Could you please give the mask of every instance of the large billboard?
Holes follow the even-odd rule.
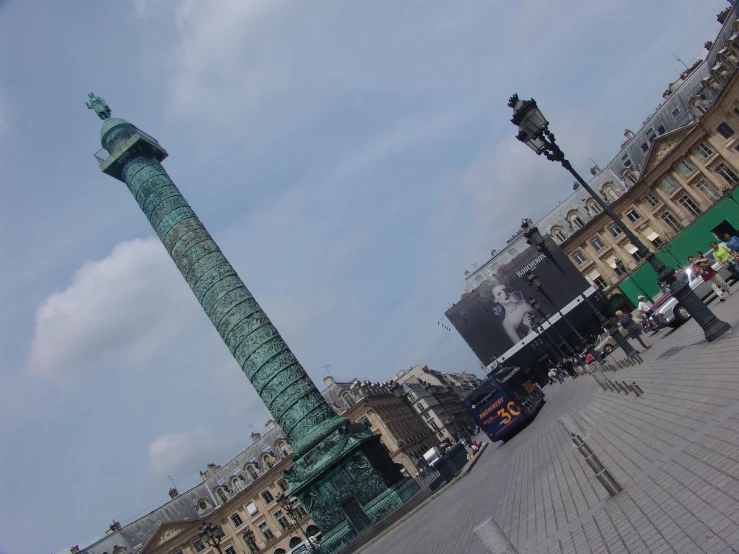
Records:
[[[484,365],[488,365],[519,343],[526,337],[535,332],[536,321],[542,318],[532,307],[529,300],[533,298],[538,302],[540,310],[548,317],[565,307],[590,286],[568,258],[550,237],[545,237],[550,259],[533,247],[528,247],[504,266],[500,267],[493,276],[482,281],[475,290],[468,294],[446,312],[447,317]],[[529,285],[526,277],[532,271],[541,281],[543,291],[549,298]]]

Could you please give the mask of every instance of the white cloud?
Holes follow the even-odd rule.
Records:
[[[28,367],[32,373],[45,376],[77,376],[93,370],[102,371],[111,366],[127,365],[140,366],[168,347],[193,321],[199,307],[158,239],[149,238],[123,242],[115,246],[110,255],[99,261],[87,262],[75,272],[70,286],[62,291],[51,294],[36,311],[34,336],[30,351]]]
[[[217,442],[211,432],[203,429],[198,429],[193,431],[178,433],[171,433],[160,436],[151,441],[149,447],[149,467],[152,474],[157,477],[164,477],[168,475],[175,474],[181,469],[188,466],[193,466],[213,454]]]

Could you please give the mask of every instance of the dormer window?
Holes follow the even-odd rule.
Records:
[[[567,236],[564,232],[560,227],[556,227],[552,229],[551,234],[553,238],[556,242],[560,243],[564,242],[567,238]]]
[[[223,488],[219,488],[216,490],[216,494],[222,503],[226,503],[228,500],[228,498]]]
[[[573,215],[569,216],[569,221],[573,228],[579,229],[583,227],[584,223],[580,217],[576,214],[571,214]]]
[[[255,480],[259,477],[258,473],[256,469],[253,465],[248,465],[246,468],[247,472],[252,479]]]
[[[608,184],[610,185],[607,185],[602,188],[602,192],[606,199],[610,201],[614,201],[618,199],[618,195],[615,190],[613,186],[614,185]]]
[[[347,409],[349,409],[354,406],[355,403],[350,393],[346,392],[344,392],[341,396]]]
[[[588,208],[592,214],[597,215],[601,213],[603,211],[601,207],[598,203],[591,199],[588,203]]]

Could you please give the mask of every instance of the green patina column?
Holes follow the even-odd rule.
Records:
[[[90,93],[87,104],[103,121],[101,132],[101,149],[95,156],[103,172],[125,183],[224,342],[272,415],[285,432],[293,447],[293,466],[284,473],[291,486],[290,494],[299,498],[324,533],[324,546],[345,544],[357,532],[379,520],[406,498],[413,487],[404,483],[398,470],[379,443],[379,437],[335,414],[187,202],[160,163],[168,154],[156,140],[123,119],[111,118],[111,111],[104,100]]]

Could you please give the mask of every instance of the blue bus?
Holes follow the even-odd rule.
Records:
[[[492,441],[506,441],[528,421],[533,419],[546,401],[544,393],[535,381],[529,368],[509,367],[498,370],[488,376],[483,383],[467,395],[463,401],[467,409],[478,425]]]

